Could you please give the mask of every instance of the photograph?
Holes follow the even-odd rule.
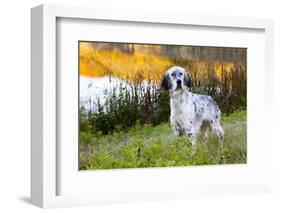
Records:
[[[247,48],[241,47],[227,47],[142,43],[130,43],[95,41],[78,41],[78,47],[79,117],[79,170],[89,170],[162,167],[212,165],[247,164]]]

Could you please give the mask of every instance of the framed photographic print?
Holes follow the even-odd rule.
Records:
[[[138,11],[105,10],[92,8],[44,5],[31,9],[32,73],[32,132],[31,193],[32,203],[41,207],[52,207],[124,202],[138,202],[148,200],[159,200],[206,196],[236,195],[270,192],[271,177],[270,152],[271,110],[273,102],[269,92],[273,85],[269,82],[273,77],[272,20],[266,19],[207,16],[198,16],[183,14],[167,14]]]

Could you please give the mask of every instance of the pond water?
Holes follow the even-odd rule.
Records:
[[[119,88],[122,84],[122,88],[127,89],[130,91],[131,86],[132,85],[127,82],[126,81],[119,78],[106,76],[100,77],[92,77],[80,76],[80,106],[84,106],[87,111],[90,110],[97,111],[97,106],[98,100],[102,106],[104,105],[107,98],[108,96],[109,98],[112,93],[114,88]],[[146,88],[150,86],[149,82],[145,80],[141,83],[141,88]],[[120,90],[116,89],[116,94],[118,97]]]

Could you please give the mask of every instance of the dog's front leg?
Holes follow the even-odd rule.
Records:
[[[181,130],[174,127],[173,126],[173,131],[175,135],[175,136],[180,137],[184,135],[183,132],[182,130],[181,132]]]
[[[196,143],[196,138],[195,129],[191,127],[190,128],[186,128],[185,131],[185,135],[189,138],[192,145],[195,145]]]
[[[189,136],[191,144],[194,145],[196,144],[196,138],[194,134],[190,135],[192,136]]]

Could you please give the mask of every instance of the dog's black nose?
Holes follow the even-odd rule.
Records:
[[[177,80],[177,84],[181,84],[181,80]]]

